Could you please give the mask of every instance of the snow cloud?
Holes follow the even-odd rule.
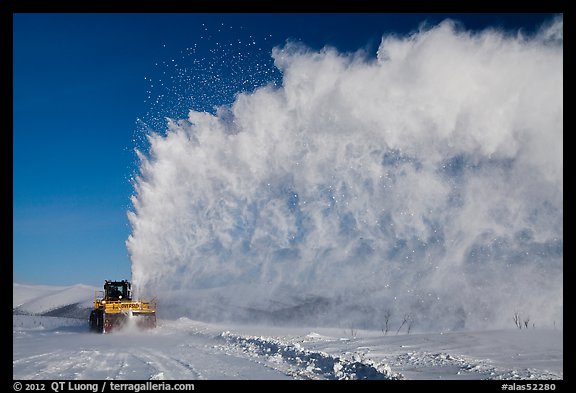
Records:
[[[538,326],[562,325],[563,296],[563,19],[559,17],[531,36],[488,30],[470,33],[449,20],[406,36],[384,36],[375,60],[358,53],[341,53],[329,47],[317,52],[291,42],[272,51],[275,64],[283,75],[282,86],[264,86],[250,93],[239,93],[234,103],[211,114],[191,111],[187,119],[170,120],[165,133],[149,135],[149,151],[140,153],[140,173],[134,182],[133,210],[128,213],[133,232],[126,242],[130,254],[135,290],[142,296],[158,296],[163,313],[209,319],[227,318],[379,328],[388,309],[397,327],[406,313],[415,320],[413,330],[512,327],[515,311]]]

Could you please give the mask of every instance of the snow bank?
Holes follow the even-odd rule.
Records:
[[[354,354],[347,358],[343,355],[334,357],[326,353],[307,350],[303,348],[297,343],[293,344],[285,343],[277,339],[260,337],[246,337],[233,334],[228,331],[222,333],[221,337],[227,342],[239,347],[244,352],[257,357],[262,356],[273,362],[286,362],[293,366],[291,373],[296,377],[304,377],[311,379],[362,380],[362,379],[381,380],[402,379],[401,374],[393,373],[388,365],[384,363],[376,363],[370,359],[366,359],[360,354]]]

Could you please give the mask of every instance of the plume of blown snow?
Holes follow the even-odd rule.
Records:
[[[562,323],[563,293],[563,20],[560,16],[531,37],[492,30],[469,32],[449,21],[402,36],[383,36],[376,60],[358,54],[345,54],[329,47],[316,51],[291,43],[273,50],[274,65],[284,74],[281,86],[268,85],[238,96],[233,104],[212,114],[190,111],[187,119],[170,119],[165,132],[149,135],[149,151],[140,153],[140,173],[134,182],[133,209],[127,213],[133,230],[126,243],[130,254],[135,290],[145,296],[157,296],[165,312],[209,319],[261,317],[268,320],[377,327],[388,309],[398,326],[406,313],[416,318],[415,329],[442,329],[512,327],[512,315],[517,312],[542,326]]]

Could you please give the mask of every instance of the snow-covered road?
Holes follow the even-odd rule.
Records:
[[[13,315],[13,378],[28,380],[38,379],[71,380],[102,379],[126,380],[277,379],[563,379],[562,331],[514,330],[502,331],[434,334],[384,335],[380,332],[354,331],[338,328],[307,329],[252,326],[226,326],[202,323],[184,318],[173,321],[161,321],[157,329],[145,332],[123,331],[105,335],[89,333],[85,321],[71,319],[22,315]]]
[[[89,333],[84,325],[61,328],[52,328],[32,330],[22,329],[14,332],[14,343],[13,370],[15,379],[115,379],[138,380],[161,379],[173,380],[194,379],[286,379],[291,378],[282,372],[241,356],[234,356],[214,347],[214,339],[208,335],[200,334],[193,331],[177,331],[164,327],[148,332],[121,332],[105,335]]]

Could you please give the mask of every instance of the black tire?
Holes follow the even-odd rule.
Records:
[[[102,310],[92,310],[90,316],[89,324],[90,326],[90,330],[94,332],[101,333],[102,333],[103,329],[103,314]]]

